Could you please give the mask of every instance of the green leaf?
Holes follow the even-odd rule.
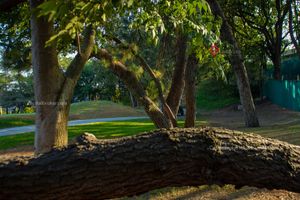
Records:
[[[104,12],[101,17],[104,22],[106,21],[106,14]]]

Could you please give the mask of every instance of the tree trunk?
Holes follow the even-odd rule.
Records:
[[[172,123],[157,106],[147,95],[143,87],[140,83],[135,74],[126,68],[126,66],[120,62],[116,61],[114,61],[112,56],[107,50],[103,49],[98,49],[97,52],[93,56],[98,59],[101,60],[105,60],[109,62],[109,67],[126,85],[128,89],[144,107],[145,112],[146,112],[153,122],[157,128],[172,128]]]
[[[31,19],[32,41],[32,59],[34,78],[34,85],[36,108],[36,125],[35,148],[37,153],[48,151],[53,147],[62,146],[67,146],[67,122],[68,114],[65,112],[69,111],[64,102],[58,102],[59,96],[64,79],[63,74],[58,64],[57,53],[55,45],[45,47],[46,42],[48,41],[53,34],[53,23],[48,21],[47,17],[37,17],[38,13],[33,12]],[[31,0],[31,10],[35,9],[42,1]]]
[[[222,39],[228,42],[232,47],[232,53],[230,61],[232,65],[237,79],[237,83],[240,96],[240,100],[243,107],[244,116],[245,122],[246,127],[259,127],[259,122],[256,113],[255,107],[252,95],[249,81],[245,65],[244,65],[241,51],[234,37],[233,33],[229,24],[220,6],[216,0],[207,0],[214,14],[221,17],[223,21],[221,29],[221,35]]]
[[[281,64],[281,60],[280,56],[278,57],[277,55],[274,59],[273,64],[274,65],[273,78],[276,80],[281,80],[281,69],[280,71]]]
[[[10,162],[6,161],[0,162],[0,199],[71,199],[105,199],[140,194],[155,189],[171,186],[196,186],[204,184],[233,184],[240,188],[245,185],[275,189],[284,189],[300,193],[300,147],[286,143],[252,134],[237,132],[224,129],[200,128],[202,129],[185,129],[159,130],[138,136],[124,138],[112,140],[97,140],[92,134],[85,134],[77,139],[77,144],[72,145],[65,149],[52,151],[37,158],[26,158],[22,157]]]
[[[184,76],[186,67],[186,63],[187,43],[187,38],[184,34],[179,31],[179,33],[177,33],[176,44],[176,52],[177,50],[176,58],[176,62],[175,67],[173,73],[172,83],[166,100],[171,110],[175,116],[176,117],[177,115],[184,88]]]
[[[296,38],[294,34],[294,28],[293,23],[294,25],[293,20],[294,20],[292,5],[292,0],[288,0],[289,12],[289,21],[288,19],[289,25],[289,32],[291,40],[297,52],[299,59],[300,57],[300,40],[299,42],[299,43],[298,43]],[[298,17],[297,15],[296,17]]]
[[[139,105],[138,104],[135,98],[129,90],[129,93],[131,104],[132,107],[135,108]]]
[[[283,21],[281,24],[281,26],[276,24],[276,39],[274,48],[275,54],[274,63],[273,61],[274,66],[274,70],[273,75],[275,80],[281,80],[281,60],[282,42],[282,30],[283,30],[282,26]]]
[[[155,84],[158,91],[158,97],[162,105],[162,110],[166,117],[172,124],[173,127],[177,127],[177,121],[175,115],[167,103],[164,97],[163,92],[163,91],[160,79],[157,77],[151,67],[144,58],[137,53],[133,50],[131,50],[132,53],[137,59],[140,63],[142,67],[150,76],[153,80]],[[113,40],[118,43],[123,45],[124,46],[128,46],[125,44],[119,39],[115,37],[114,36]],[[130,49],[130,46],[127,47]]]
[[[185,126],[186,128],[193,127],[195,126],[196,114],[196,101],[195,103],[196,97],[196,75],[197,59],[195,55],[196,54],[193,54],[189,56],[186,69],[185,78],[185,87],[186,107],[186,111]]]
[[[84,37],[84,41],[81,48],[83,50],[77,54],[64,74],[63,70],[59,67],[56,44],[52,44],[46,47],[46,43],[54,34],[54,29],[53,22],[49,21],[47,17],[39,16],[37,12],[33,11],[31,16],[32,60],[34,79],[34,85],[36,109],[35,154],[43,153],[49,151],[53,148],[66,146],[68,142],[67,126],[70,104],[73,94],[74,89],[83,68],[89,58],[94,46],[94,38],[95,32],[89,27],[85,30]],[[30,5],[32,10],[34,10],[44,1],[36,0],[31,0]]]

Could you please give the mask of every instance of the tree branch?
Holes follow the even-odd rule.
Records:
[[[161,83],[161,81],[156,76],[154,72],[150,66],[145,59],[136,52],[128,45],[127,45],[119,39],[116,37],[112,37],[112,38],[116,43],[120,44],[127,49],[130,49],[131,53],[137,58],[141,65],[144,70],[148,73],[155,83],[156,87],[158,90],[159,97],[160,101],[162,104],[164,112],[166,113],[168,117],[172,122],[172,123],[176,128],[177,126],[177,122],[174,114],[167,103],[164,97],[162,88]]]
[[[110,69],[121,79],[125,82],[128,88],[137,98],[144,106],[145,110],[158,128],[171,128],[172,124],[170,120],[168,120],[165,116],[150,98],[147,96],[145,91],[143,87],[139,82],[135,74],[127,69],[127,67],[122,63],[118,61],[114,61],[113,56],[105,49],[99,49],[95,52],[94,52],[92,56],[100,60],[106,60],[109,64]]]
[[[86,63],[90,57],[91,53],[92,53],[95,42],[95,31],[91,28],[93,27],[87,27],[85,31],[84,37],[84,41],[81,48],[79,48],[81,52],[78,52],[77,54],[70,64],[65,74],[68,78],[76,80],[78,79],[83,68]]]

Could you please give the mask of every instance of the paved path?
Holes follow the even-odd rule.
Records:
[[[69,121],[68,124],[68,126],[73,126],[78,125],[89,124],[97,122],[104,122],[121,121],[139,119],[146,119],[149,117],[116,117],[114,118],[99,118],[95,119],[77,120]],[[34,132],[35,130],[35,126],[33,125],[29,125],[31,126],[26,126],[16,127],[10,128],[0,129],[0,136],[4,136],[13,135],[30,132]]]

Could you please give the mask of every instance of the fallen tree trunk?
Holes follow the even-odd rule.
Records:
[[[203,128],[199,129],[183,129],[159,130],[137,136],[113,140],[97,140],[93,135],[85,134],[77,139],[77,143],[62,150],[55,150],[36,158],[19,158],[13,161],[0,162],[0,199],[69,199],[102,199],[134,195],[146,192],[151,190],[168,186],[191,186],[205,184],[233,184],[239,186],[249,185],[258,187],[286,189],[291,191],[300,192],[300,147],[271,139],[267,139],[257,135],[241,133],[224,129]]]

